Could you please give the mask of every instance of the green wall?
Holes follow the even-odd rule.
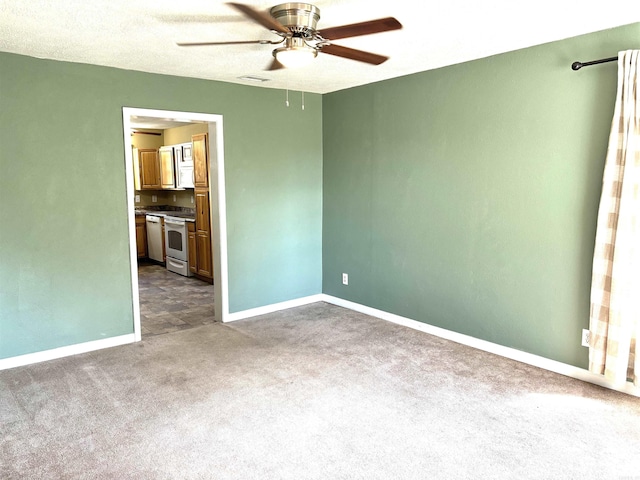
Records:
[[[230,309],[231,313],[322,292],[584,368],[588,350],[580,346],[580,330],[588,326],[590,267],[603,164],[616,87],[615,63],[570,71],[571,61],[609,57],[619,50],[640,47],[640,23],[624,27],[321,96],[307,94],[304,112],[295,104],[285,108],[283,91],[0,54],[0,359],[133,332],[121,110],[123,106],[223,114],[227,197]],[[350,273],[350,286],[341,285],[341,272]]]
[[[323,99],[323,292],[372,307],[577,366],[586,367],[588,350],[580,346],[580,330],[588,327],[591,261],[603,166],[616,89],[616,63],[571,71],[570,63],[614,56],[618,51],[640,47],[640,23],[326,95]],[[349,286],[341,285],[341,272],[349,273]]]
[[[283,91],[37,59],[0,52],[0,283],[0,359],[133,332],[122,118],[122,106],[222,114],[224,119],[229,261],[230,308],[232,312],[319,293],[321,289],[322,139],[320,95],[306,95],[306,109],[284,107]],[[284,131],[288,133],[286,142],[279,141]]]

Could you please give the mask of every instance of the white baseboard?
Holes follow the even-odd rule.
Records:
[[[318,294],[269,305],[252,309],[231,313],[226,316],[223,320],[223,323],[225,323],[262,315],[314,303],[324,300],[324,294]]]
[[[325,302],[375,317],[465,345],[563,375],[631,395],[640,397],[640,389],[629,382],[622,384],[612,382],[599,375],[594,374],[584,369],[512,348],[486,341],[400,316],[332,296],[323,294],[321,300]]]
[[[318,294],[310,296],[229,314],[223,319],[225,323],[258,316],[322,301],[328,303],[355,311],[439,337],[553,372],[627,394],[640,397],[640,389],[629,382],[622,384],[612,382],[599,375],[594,374],[584,369],[536,355],[469,336],[356,303],[326,294]],[[135,342],[135,335],[131,333],[126,335],[82,343],[4,359],[0,359],[0,370],[27,365]]]
[[[131,343],[135,342],[135,337],[133,333],[120,336],[71,345],[52,349],[23,355],[2,359],[0,359],[0,370],[18,367],[56,359],[69,356]]]
[[[136,341],[135,333],[125,335],[67,346],[3,359],[0,359],[0,370],[3,370],[56,359],[106,348],[132,343]],[[322,294],[315,295],[243,311],[233,313],[223,318],[223,322],[229,322],[275,312],[278,311],[322,301]]]

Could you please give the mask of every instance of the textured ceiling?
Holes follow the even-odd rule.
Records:
[[[279,39],[266,29],[250,21],[220,0],[0,0],[0,50],[36,57],[117,67],[127,69],[318,93],[326,93],[591,32],[640,21],[640,3],[636,0],[541,0],[526,3],[509,0],[442,0],[438,2],[422,0],[396,0],[392,2],[373,2],[369,0],[318,0],[313,3],[321,10],[319,29],[394,15],[404,26],[402,30],[336,41],[337,44],[391,56],[385,64],[374,66],[321,53],[312,65],[294,70],[264,71],[271,61],[271,45],[249,45],[190,47],[177,47],[176,42]],[[277,2],[248,0],[244,3],[265,12]],[[238,77],[257,76],[269,80],[263,83],[255,83]],[[592,58],[575,58],[584,61]]]

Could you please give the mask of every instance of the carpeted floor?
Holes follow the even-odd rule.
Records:
[[[230,324],[216,323],[147,338],[143,342],[0,372],[0,478],[5,479],[568,479],[640,479],[640,399],[597,387],[324,303],[320,303]]]

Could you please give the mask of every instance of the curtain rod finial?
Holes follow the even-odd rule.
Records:
[[[572,70],[576,71],[580,69],[583,65],[581,62],[575,61],[571,66]]]

